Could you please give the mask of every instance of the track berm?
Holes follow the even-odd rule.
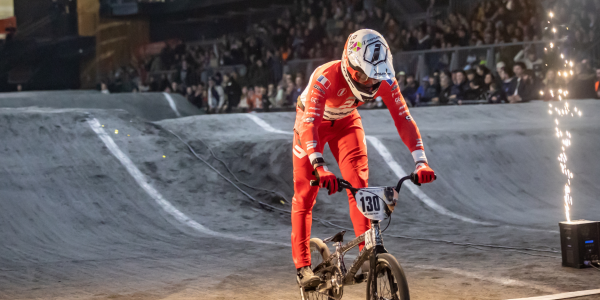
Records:
[[[0,299],[298,299],[289,243],[290,227],[289,214],[254,202],[190,152],[185,142],[204,160],[257,200],[285,211],[292,197],[291,134],[267,132],[245,114],[200,115],[181,97],[172,96],[181,118],[177,117],[163,94],[112,95],[78,92],[0,95],[0,280]],[[439,176],[437,182],[418,188],[429,198],[452,213],[489,225],[469,223],[437,212],[405,188],[386,237],[386,247],[404,265],[413,299],[508,299],[598,288],[600,281],[597,271],[562,268],[557,223],[564,219],[562,196],[564,183],[557,159],[559,142],[554,133],[553,118],[547,112],[547,102],[512,105],[414,108],[410,111],[420,127],[429,160]],[[585,114],[560,125],[572,132],[572,147],[568,150],[570,169],[576,174],[573,183],[573,218],[599,219],[600,170],[597,157],[600,146],[600,104],[592,100],[572,101]],[[361,111],[366,134],[378,138],[404,170],[412,170],[412,158],[398,137],[387,110]],[[331,223],[314,222],[313,236],[327,237],[338,231],[332,224],[350,228],[346,196],[339,194],[329,197],[322,191],[317,200],[314,216]],[[207,230],[183,222],[145,190],[90,125],[90,120],[97,120],[101,128],[144,177],[145,182],[178,211]],[[370,185],[393,185],[398,178],[376,149],[369,143]],[[294,113],[255,114],[275,129],[292,132]],[[364,299],[364,284],[346,288],[343,299]],[[218,158],[245,184],[277,192],[257,191],[237,182]],[[101,105],[95,104],[102,95],[106,101]],[[325,160],[333,162],[330,152]]]

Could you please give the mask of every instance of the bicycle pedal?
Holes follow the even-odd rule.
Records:
[[[354,278],[355,283],[361,283],[367,279],[368,275],[368,273],[364,274],[366,273],[360,273],[362,274],[355,275]]]

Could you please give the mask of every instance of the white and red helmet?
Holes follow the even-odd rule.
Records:
[[[361,29],[350,35],[346,42],[342,58],[342,72],[345,79],[349,85],[352,92],[358,100],[364,102],[372,100],[377,92],[382,81],[385,80],[393,79],[395,74],[392,61],[392,56],[387,43],[381,34],[374,30],[366,29]]]

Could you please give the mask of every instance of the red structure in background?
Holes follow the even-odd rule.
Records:
[[[17,25],[16,17],[15,16],[4,19],[0,19],[0,34],[4,39],[8,33],[12,31],[12,32],[16,31]]]

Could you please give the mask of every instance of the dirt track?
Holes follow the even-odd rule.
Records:
[[[266,211],[235,189],[190,153],[184,144],[165,130],[120,110],[0,109],[0,195],[0,299],[298,299],[289,247],[210,236],[178,221],[146,193],[92,129],[88,121],[94,117],[163,198],[188,217],[211,230],[239,237],[288,243],[290,230],[289,215]],[[543,102],[522,105],[454,107],[412,109],[421,130],[431,163],[438,173],[439,181],[420,189],[429,197],[451,212],[492,225],[476,225],[439,214],[406,189],[402,193],[403,200],[386,234],[423,238],[560,251],[556,223],[563,219],[561,197],[562,183],[556,159],[558,143]],[[386,237],[386,248],[399,259],[408,275],[412,299],[506,299],[598,288],[600,277],[595,270],[578,270],[560,267],[559,253],[503,250],[484,247],[465,247],[438,242]],[[231,178],[222,164],[209,155],[207,144],[243,182],[280,192],[288,201],[291,197],[291,135],[268,133],[245,115],[195,116],[161,121],[157,124],[178,134],[213,166]],[[574,137],[569,163],[574,173],[574,218],[599,219],[596,152],[600,145],[598,136],[599,120],[594,117],[600,106],[591,101],[579,101],[585,117],[567,123]],[[411,160],[404,145],[399,140],[387,111],[361,111],[367,134],[378,138],[405,170],[410,170]],[[315,216],[349,227],[346,196],[327,197],[323,192],[316,201]],[[392,185],[397,177],[369,143],[370,185]],[[257,115],[278,130],[291,131],[293,113],[278,113]],[[259,200],[287,209],[278,196],[243,188]],[[344,299],[364,299],[364,285],[346,288]],[[316,223],[313,236],[324,237],[334,234],[338,230]]]

